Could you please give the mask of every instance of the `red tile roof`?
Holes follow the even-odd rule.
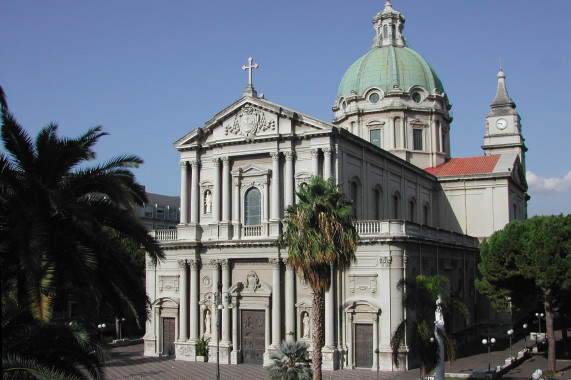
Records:
[[[454,158],[445,163],[438,166],[424,169],[427,172],[436,176],[440,176],[461,175],[468,174],[491,173],[495,167],[500,156],[501,155],[493,155],[489,156],[483,156],[460,158]]]

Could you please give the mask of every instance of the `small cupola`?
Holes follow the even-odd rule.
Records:
[[[404,27],[405,20],[401,13],[393,9],[391,2],[387,0],[385,6],[384,10],[380,12],[373,18],[373,22],[376,33],[373,43],[373,47],[393,46],[398,47],[406,47],[406,40],[402,34],[402,31]]]

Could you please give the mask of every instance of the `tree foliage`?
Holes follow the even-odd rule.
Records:
[[[313,371],[310,364],[311,362],[308,357],[309,356],[307,351],[308,345],[302,342],[293,342],[281,341],[278,347],[278,351],[275,354],[271,356],[272,363],[268,368],[268,373],[271,380],[311,380],[313,376]]]
[[[104,379],[102,364],[105,358],[103,349],[96,343],[92,341],[87,331],[76,323],[66,324],[59,322],[47,322],[38,320],[23,310],[19,310],[10,305],[11,301],[4,298],[2,308],[2,379],[37,379],[64,380],[85,379],[85,373],[94,379]]]
[[[483,278],[475,282],[478,290],[490,298],[494,306],[501,311],[510,311],[510,307],[517,308],[524,306],[529,294],[542,294],[546,317],[547,337],[549,345],[548,350],[548,365],[550,370],[555,371],[555,338],[553,328],[554,311],[558,310],[570,299],[571,291],[571,215],[536,216],[523,222],[513,221],[503,229],[493,234],[488,241],[483,242],[481,246],[481,262],[478,266]]]
[[[311,286],[314,294],[313,303],[313,348],[314,379],[321,379],[321,348],[323,344],[323,316],[324,294],[330,288],[332,268],[347,269],[354,260],[358,237],[352,222],[351,211],[351,203],[339,189],[339,185],[335,185],[333,177],[326,180],[317,177],[313,177],[308,185],[302,185],[297,193],[298,202],[289,206],[286,210],[286,216],[284,220],[285,230],[279,240],[281,245],[287,245],[288,249],[287,265],[295,269],[298,275]]]
[[[397,288],[403,295],[403,304],[407,311],[407,317],[396,328],[391,339],[392,358],[394,363],[398,368],[400,360],[400,352],[402,345],[406,342],[411,353],[419,358],[420,364],[421,378],[434,369],[438,363],[439,353],[439,348],[434,335],[436,303],[440,295],[443,315],[461,314],[468,322],[469,318],[469,312],[466,306],[456,298],[449,295],[449,283],[446,277],[440,275],[430,276],[420,275],[413,279],[399,281]],[[455,356],[455,348],[452,340],[444,330],[437,329],[445,344],[446,355],[449,360],[453,360]]]
[[[51,124],[41,129],[35,139],[31,139],[9,111],[4,98],[0,103],[2,114],[0,136],[6,152],[0,155],[0,250],[2,290],[10,293],[22,309],[28,310],[35,318],[47,321],[51,318],[54,305],[75,294],[85,317],[96,317],[99,310],[108,308],[118,315],[134,315],[140,324],[146,319],[145,291],[140,272],[131,264],[132,254],[130,246],[143,247],[154,261],[164,258],[162,251],[133,212],[133,205],[146,202],[145,188],[137,182],[131,170],[144,162],[138,156],[121,155],[102,163],[89,165],[96,157],[93,147],[106,133],[99,127],[92,128],[77,138],[60,138],[57,133],[58,125]]]

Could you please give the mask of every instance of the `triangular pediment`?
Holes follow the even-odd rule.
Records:
[[[330,124],[263,99],[246,96],[227,107],[218,113],[201,127],[195,129],[175,142],[174,147],[179,151],[190,150],[223,144],[232,144],[249,143],[253,141],[271,139],[286,135],[329,130],[334,127]]]
[[[269,174],[269,170],[265,168],[263,168],[255,164],[250,163],[232,171],[232,175],[240,175],[244,177],[259,176],[267,175]]]

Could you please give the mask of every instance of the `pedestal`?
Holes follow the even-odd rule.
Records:
[[[220,342],[219,347],[219,356],[220,364],[231,364],[231,359],[232,345],[230,344]],[[209,362],[213,363],[217,363],[217,349],[216,344],[209,344]]]
[[[280,235],[281,231],[281,224],[279,220],[270,220],[269,223],[269,236],[277,238]]]
[[[177,240],[187,240],[196,241],[200,239],[200,226],[196,223],[191,223],[186,225],[178,225],[177,230]]]
[[[155,337],[149,338],[144,338],[144,356],[159,356],[156,349],[156,339]]]
[[[184,342],[175,342],[175,346],[176,360],[189,361],[196,361],[196,355],[195,342],[186,341]]]
[[[232,350],[231,355],[231,364],[241,364],[243,360],[241,350]]]
[[[322,350],[322,370],[336,370],[340,368],[339,363],[340,353],[338,349],[332,349],[324,347]]]
[[[218,234],[219,233],[218,237],[222,240],[231,240],[233,235],[232,233],[233,229],[232,228],[232,224],[229,222],[221,222],[218,224],[219,230]]]

